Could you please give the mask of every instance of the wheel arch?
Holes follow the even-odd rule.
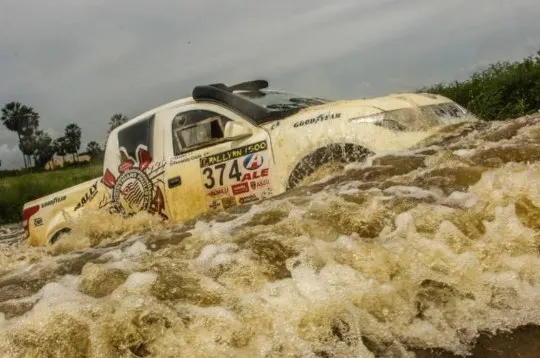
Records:
[[[66,226],[56,230],[50,237],[47,241],[47,244],[50,245],[54,245],[59,239],[62,234],[67,234],[71,233],[72,229],[70,227]]]
[[[363,146],[348,142],[344,142],[342,143],[332,143],[319,148],[306,155],[299,160],[291,171],[286,180],[285,187],[286,191],[290,190],[297,186],[299,182],[308,176],[314,173],[317,168],[324,164],[331,162],[349,163],[351,162],[362,161],[370,155],[375,153]]]

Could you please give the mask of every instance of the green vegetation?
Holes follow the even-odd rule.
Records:
[[[64,135],[53,140],[48,134],[39,129],[39,115],[32,107],[16,102],[9,102],[2,108],[0,120],[7,129],[16,133],[19,139],[19,145],[24,161],[24,168],[12,170],[0,170],[0,225],[20,221],[22,208],[25,203],[92,179],[101,176],[104,156],[104,151],[97,142],[91,141],[87,144],[86,153],[90,155],[90,162],[82,163],[75,161],[79,156],[82,135],[80,127],[73,123],[66,125]],[[74,161],[52,171],[46,171],[45,166],[56,155],[65,159],[66,155],[71,155]],[[108,125],[108,133],[118,126],[126,122],[129,118],[120,113],[116,113],[110,119]]]
[[[439,84],[429,87],[422,88],[417,92],[429,92],[445,96],[464,106],[475,115],[484,120],[504,120],[534,113],[540,110],[540,50],[536,55],[527,57],[521,61],[511,62],[500,62],[490,65],[487,69],[474,73],[470,79],[461,82],[457,81],[449,84]]]
[[[21,219],[21,213],[24,203],[72,186],[102,175],[102,162],[98,165],[88,165],[51,171],[32,173],[0,179],[0,224],[19,222]]]

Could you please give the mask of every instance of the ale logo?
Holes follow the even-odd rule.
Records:
[[[253,153],[254,154],[250,154],[244,158],[243,165],[245,169],[250,170],[255,170],[259,168],[263,165],[264,161],[263,157],[261,154]]]

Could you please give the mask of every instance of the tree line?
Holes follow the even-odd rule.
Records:
[[[509,61],[498,62],[490,65],[484,70],[475,72],[470,78],[464,81],[456,81],[447,84],[442,83],[422,88],[417,92],[428,92],[443,95],[466,107],[471,113],[484,120],[505,120],[535,113],[540,110],[540,49],[535,55],[527,57],[520,61],[509,62]]]
[[[7,129],[16,133],[18,137],[18,147],[22,154],[25,168],[34,167],[42,169],[56,154],[65,160],[66,155],[71,155],[74,162],[79,156],[79,152],[81,145],[82,130],[76,123],[71,123],[66,126],[64,131],[64,135],[53,140],[49,134],[39,128],[39,123],[40,115],[35,111],[33,107],[15,101],[5,104],[1,111],[1,115],[0,119],[2,123]],[[118,126],[126,122],[129,118],[120,113],[116,113],[110,118],[108,133]],[[101,146],[95,141],[90,141],[87,145],[86,150],[91,157],[102,152]]]

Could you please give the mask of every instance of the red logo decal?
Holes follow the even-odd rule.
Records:
[[[249,187],[248,183],[240,183],[238,184],[232,185],[233,196],[234,195],[236,195],[244,193],[249,192]]]
[[[258,179],[263,177],[267,177],[269,169],[267,168],[266,168],[259,171],[255,171],[251,173],[245,173],[242,178],[241,181],[242,182],[250,180]]]

